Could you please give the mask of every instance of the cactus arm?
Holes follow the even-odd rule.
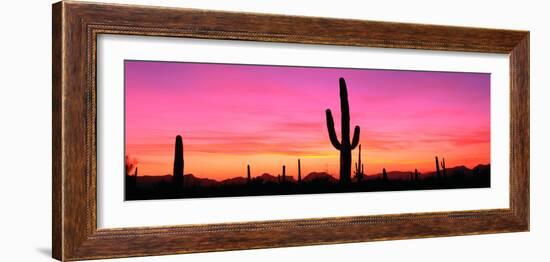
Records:
[[[330,109],[327,109],[326,112],[326,117],[327,127],[331,144],[338,150],[342,149],[341,148],[341,145],[337,138],[335,129],[334,128],[334,122]]]
[[[355,126],[351,148],[352,150],[356,148],[359,142],[360,134],[360,128],[359,126]]]

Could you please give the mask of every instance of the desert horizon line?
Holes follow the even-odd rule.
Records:
[[[237,178],[247,178],[247,168],[254,167],[250,164],[247,164],[243,169],[244,171],[242,176],[229,176],[225,178],[221,179],[211,178],[213,177],[194,175],[196,174],[192,172],[188,173],[183,173],[184,176],[191,175],[197,178],[202,178],[214,180],[219,182],[230,179]],[[415,170],[386,170],[387,174],[396,173],[410,173],[414,174],[416,169],[417,173],[418,171],[419,176],[434,175],[436,174],[437,170],[422,171],[415,168]],[[479,166],[489,166],[492,164],[490,163],[479,163],[471,165],[464,164],[460,165],[455,165],[451,167],[445,168],[450,170],[462,167],[472,170]],[[311,171],[306,174],[306,176],[314,173],[321,174],[326,174],[331,176],[336,179],[338,179],[338,175],[333,174],[333,172],[323,171]],[[160,175],[141,175],[140,176],[138,172],[138,177],[154,177],[173,176],[173,173],[168,173]],[[281,174],[276,174],[266,171],[264,172],[258,172],[259,175],[251,176],[252,177],[259,177],[267,174],[276,177]],[[373,173],[363,173],[364,177],[382,175],[385,168],[379,172]],[[131,173],[135,171],[139,166],[136,164],[129,168],[127,173]],[[285,176],[288,177],[294,177],[293,175],[286,173]],[[282,165],[281,168],[284,166],[289,167],[286,165]],[[298,160],[302,160],[299,157]],[[290,170],[287,167],[286,170]]]
[[[236,178],[247,178],[246,173],[242,176],[238,176],[228,177],[224,179],[218,179],[207,177],[197,176],[193,173],[186,173],[185,176],[191,175],[196,178],[213,180],[219,182]],[[446,168],[452,170],[457,168],[464,167],[471,170],[479,166],[490,166],[491,164],[479,163],[471,167],[464,165],[458,165],[451,167]],[[331,176],[335,179],[338,179],[338,176],[328,172],[324,171],[311,171],[304,176],[304,178],[311,174],[326,174]],[[431,176],[436,175],[437,170],[432,170],[428,171],[418,171],[419,176]],[[410,173],[415,174],[414,170],[410,171],[396,170],[386,170],[387,174],[398,173],[408,174]],[[139,175],[136,177],[156,177],[173,176],[173,174],[168,173],[161,175]],[[277,175],[267,172],[261,172],[260,174],[255,176],[250,177],[255,178],[260,177],[266,174],[277,178]],[[382,172],[371,174],[370,175],[366,173],[364,175],[365,177],[382,175],[384,171],[380,171]],[[296,177],[293,175],[286,174],[286,178],[291,178]],[[136,169],[131,169],[129,173],[130,173]]]

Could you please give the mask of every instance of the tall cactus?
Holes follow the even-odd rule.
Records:
[[[383,176],[382,177],[384,181],[388,181],[388,176],[385,168],[383,168]]]
[[[300,184],[302,182],[301,175],[301,162],[299,158],[298,161],[298,183]]]
[[[415,181],[418,181],[419,179],[419,174],[417,169],[415,167]]]
[[[174,185],[177,189],[181,189],[183,187],[184,173],[184,168],[183,147],[182,138],[179,134],[177,137],[176,135],[175,150],[174,160],[173,173],[173,179],[172,181]]]
[[[355,126],[352,142],[350,139],[350,119],[348,97],[346,83],[343,77],[339,79],[340,89],[341,122],[341,141],[338,140],[334,126],[334,120],[330,109],[326,109],[326,117],[327,127],[331,144],[338,150],[340,151],[340,183],[349,183],[351,180],[351,151],[356,148],[359,142],[360,132],[360,126]]]
[[[247,182],[249,185],[251,181],[251,177],[250,166],[248,163],[247,168]]]
[[[286,167],[284,164],[282,167],[282,183],[285,183],[286,181]]]
[[[436,170],[436,175],[439,180],[441,178],[441,174],[440,170],[439,161],[437,156],[435,156]]]

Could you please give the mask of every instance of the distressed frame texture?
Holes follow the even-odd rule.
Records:
[[[52,235],[53,257],[62,261],[76,260],[214,251],[399,239],[529,231],[529,31],[520,31],[351,20],[210,11],[189,9],[120,5],[63,1],[53,5],[52,44],[53,81],[52,98],[53,156]],[[325,218],[255,222],[112,229],[97,229],[96,222],[96,45],[98,34],[160,36],[334,45],[493,53],[509,54],[510,61],[510,208],[504,209]]]

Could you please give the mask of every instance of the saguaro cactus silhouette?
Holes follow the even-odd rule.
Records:
[[[361,145],[359,144],[358,160],[359,161],[355,163],[355,174],[358,182],[362,182],[364,174],[364,166],[361,162]]]
[[[350,118],[348,98],[346,83],[343,77],[339,79],[340,89],[341,122],[341,141],[338,140],[334,126],[334,120],[330,109],[326,109],[326,117],[327,127],[331,144],[338,150],[340,151],[340,183],[349,183],[351,179],[351,151],[359,144],[360,130],[360,126],[355,126],[352,142],[350,139]]]
[[[251,181],[251,177],[250,166],[248,163],[247,168],[247,183],[250,183]]]
[[[415,181],[418,181],[419,179],[419,174],[417,169],[415,167]]]
[[[183,145],[182,140],[182,138],[179,134],[177,137],[176,135],[175,150],[174,158],[173,175],[173,180],[172,180],[174,185],[177,189],[181,189],[183,187],[184,171]]]
[[[299,158],[298,161],[298,183],[300,184],[302,182],[301,175],[301,162]]]
[[[388,176],[385,168],[383,168],[383,174],[382,175],[383,181],[388,181]]]
[[[440,170],[439,161],[437,156],[435,156],[436,170],[436,175],[439,180],[441,178],[441,174]]]
[[[130,184],[131,186],[130,190],[135,190],[137,185],[138,168],[137,165],[134,170],[134,174],[132,176],[128,176],[127,179],[129,179]]]
[[[285,183],[286,181],[286,167],[284,164],[282,167],[282,183]]]
[[[441,162],[442,172],[443,178],[446,178],[447,177],[446,174],[445,162],[445,158],[443,158]]]

